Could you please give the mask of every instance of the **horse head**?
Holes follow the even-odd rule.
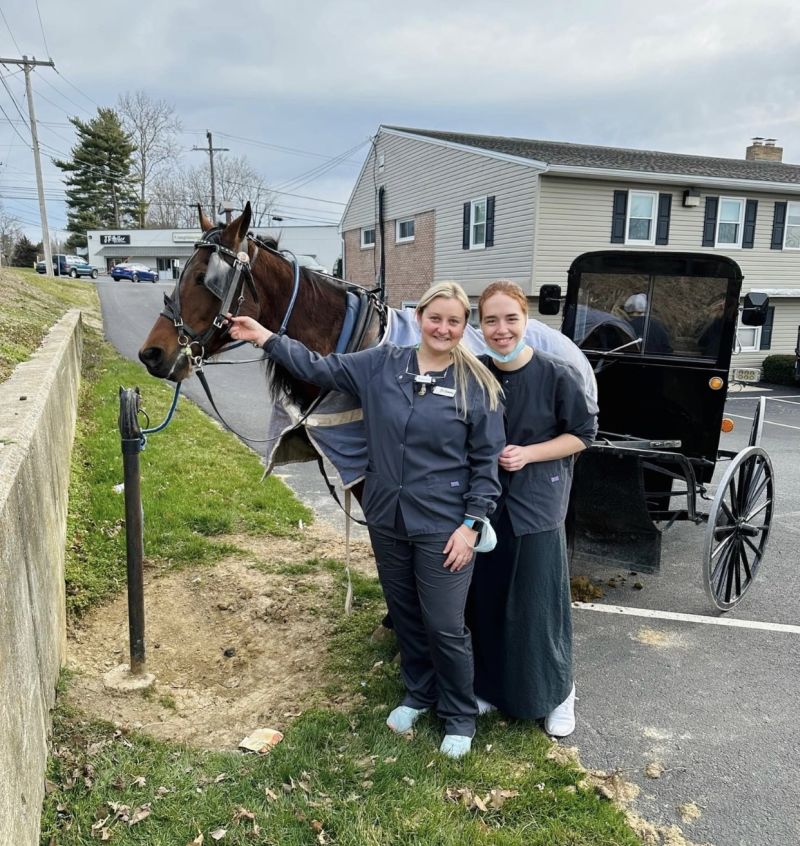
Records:
[[[230,341],[223,319],[226,310],[258,317],[257,298],[250,267],[250,258],[253,248],[247,237],[251,216],[251,207],[249,201],[240,217],[223,226],[214,226],[198,205],[202,237],[184,268],[171,295],[165,295],[165,308],[150,331],[139,352],[139,358],[151,374],[157,377],[180,381],[190,375],[193,365],[216,353]]]

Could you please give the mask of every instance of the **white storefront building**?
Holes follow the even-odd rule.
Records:
[[[88,244],[88,261],[104,272],[108,272],[115,264],[126,263],[142,264],[157,270],[161,280],[170,280],[178,277],[181,269],[194,251],[194,245],[201,237],[201,230],[177,229],[117,229],[111,230],[91,230],[87,232]],[[257,229],[253,232],[259,236],[271,236],[279,239],[279,246],[296,254],[311,256],[327,269],[332,270],[335,263],[342,253],[342,245],[337,225],[317,225],[313,226],[287,226]]]

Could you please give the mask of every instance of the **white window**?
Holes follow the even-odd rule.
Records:
[[[396,243],[410,242],[414,240],[415,236],[415,222],[413,218],[396,220]]]
[[[373,227],[361,229],[361,248],[364,249],[374,248],[375,244],[375,228]]]
[[[657,205],[657,194],[649,192],[629,191],[627,220],[626,225],[626,244],[634,244],[653,245],[655,237],[655,216]]]
[[[486,245],[486,218],[487,200],[485,196],[484,198],[471,201],[470,212],[470,230],[469,249],[483,249]]]
[[[800,249],[800,202],[789,202],[787,205],[787,210],[784,245],[784,249]]]
[[[748,326],[737,324],[736,341],[734,348],[734,352],[749,352],[758,351],[760,347],[761,326]]]
[[[745,206],[745,200],[740,198],[733,198],[721,197],[719,202],[716,239],[715,246],[741,247],[742,239],[743,222]]]

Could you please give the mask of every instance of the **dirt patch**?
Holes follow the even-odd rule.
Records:
[[[70,628],[67,666],[77,674],[67,695],[84,712],[158,737],[208,748],[232,749],[256,727],[284,729],[293,718],[319,698],[328,679],[324,674],[325,652],[321,649],[332,629],[331,606],[343,608],[344,592],[336,585],[336,574],[322,564],[308,566],[309,560],[344,560],[344,540],[330,527],[322,522],[306,528],[298,539],[225,537],[243,551],[210,567],[196,567],[161,576],[151,571],[145,577],[147,669],[156,675],[156,686],[145,693],[115,694],[104,687],[102,677],[108,670],[128,660],[127,600],[125,594],[97,609]],[[351,567],[366,574],[375,575],[374,561],[369,543],[352,543]],[[345,705],[325,699],[326,706]]]
[[[636,634],[630,636],[635,640],[643,644],[662,649],[672,648],[684,645],[684,639],[680,634],[672,633],[667,633],[648,628],[640,628]]]

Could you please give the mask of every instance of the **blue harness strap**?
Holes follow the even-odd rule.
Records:
[[[343,353],[347,350],[359,312],[360,306],[359,298],[351,292],[346,292],[346,309],[342,329],[335,350],[336,353]]]

